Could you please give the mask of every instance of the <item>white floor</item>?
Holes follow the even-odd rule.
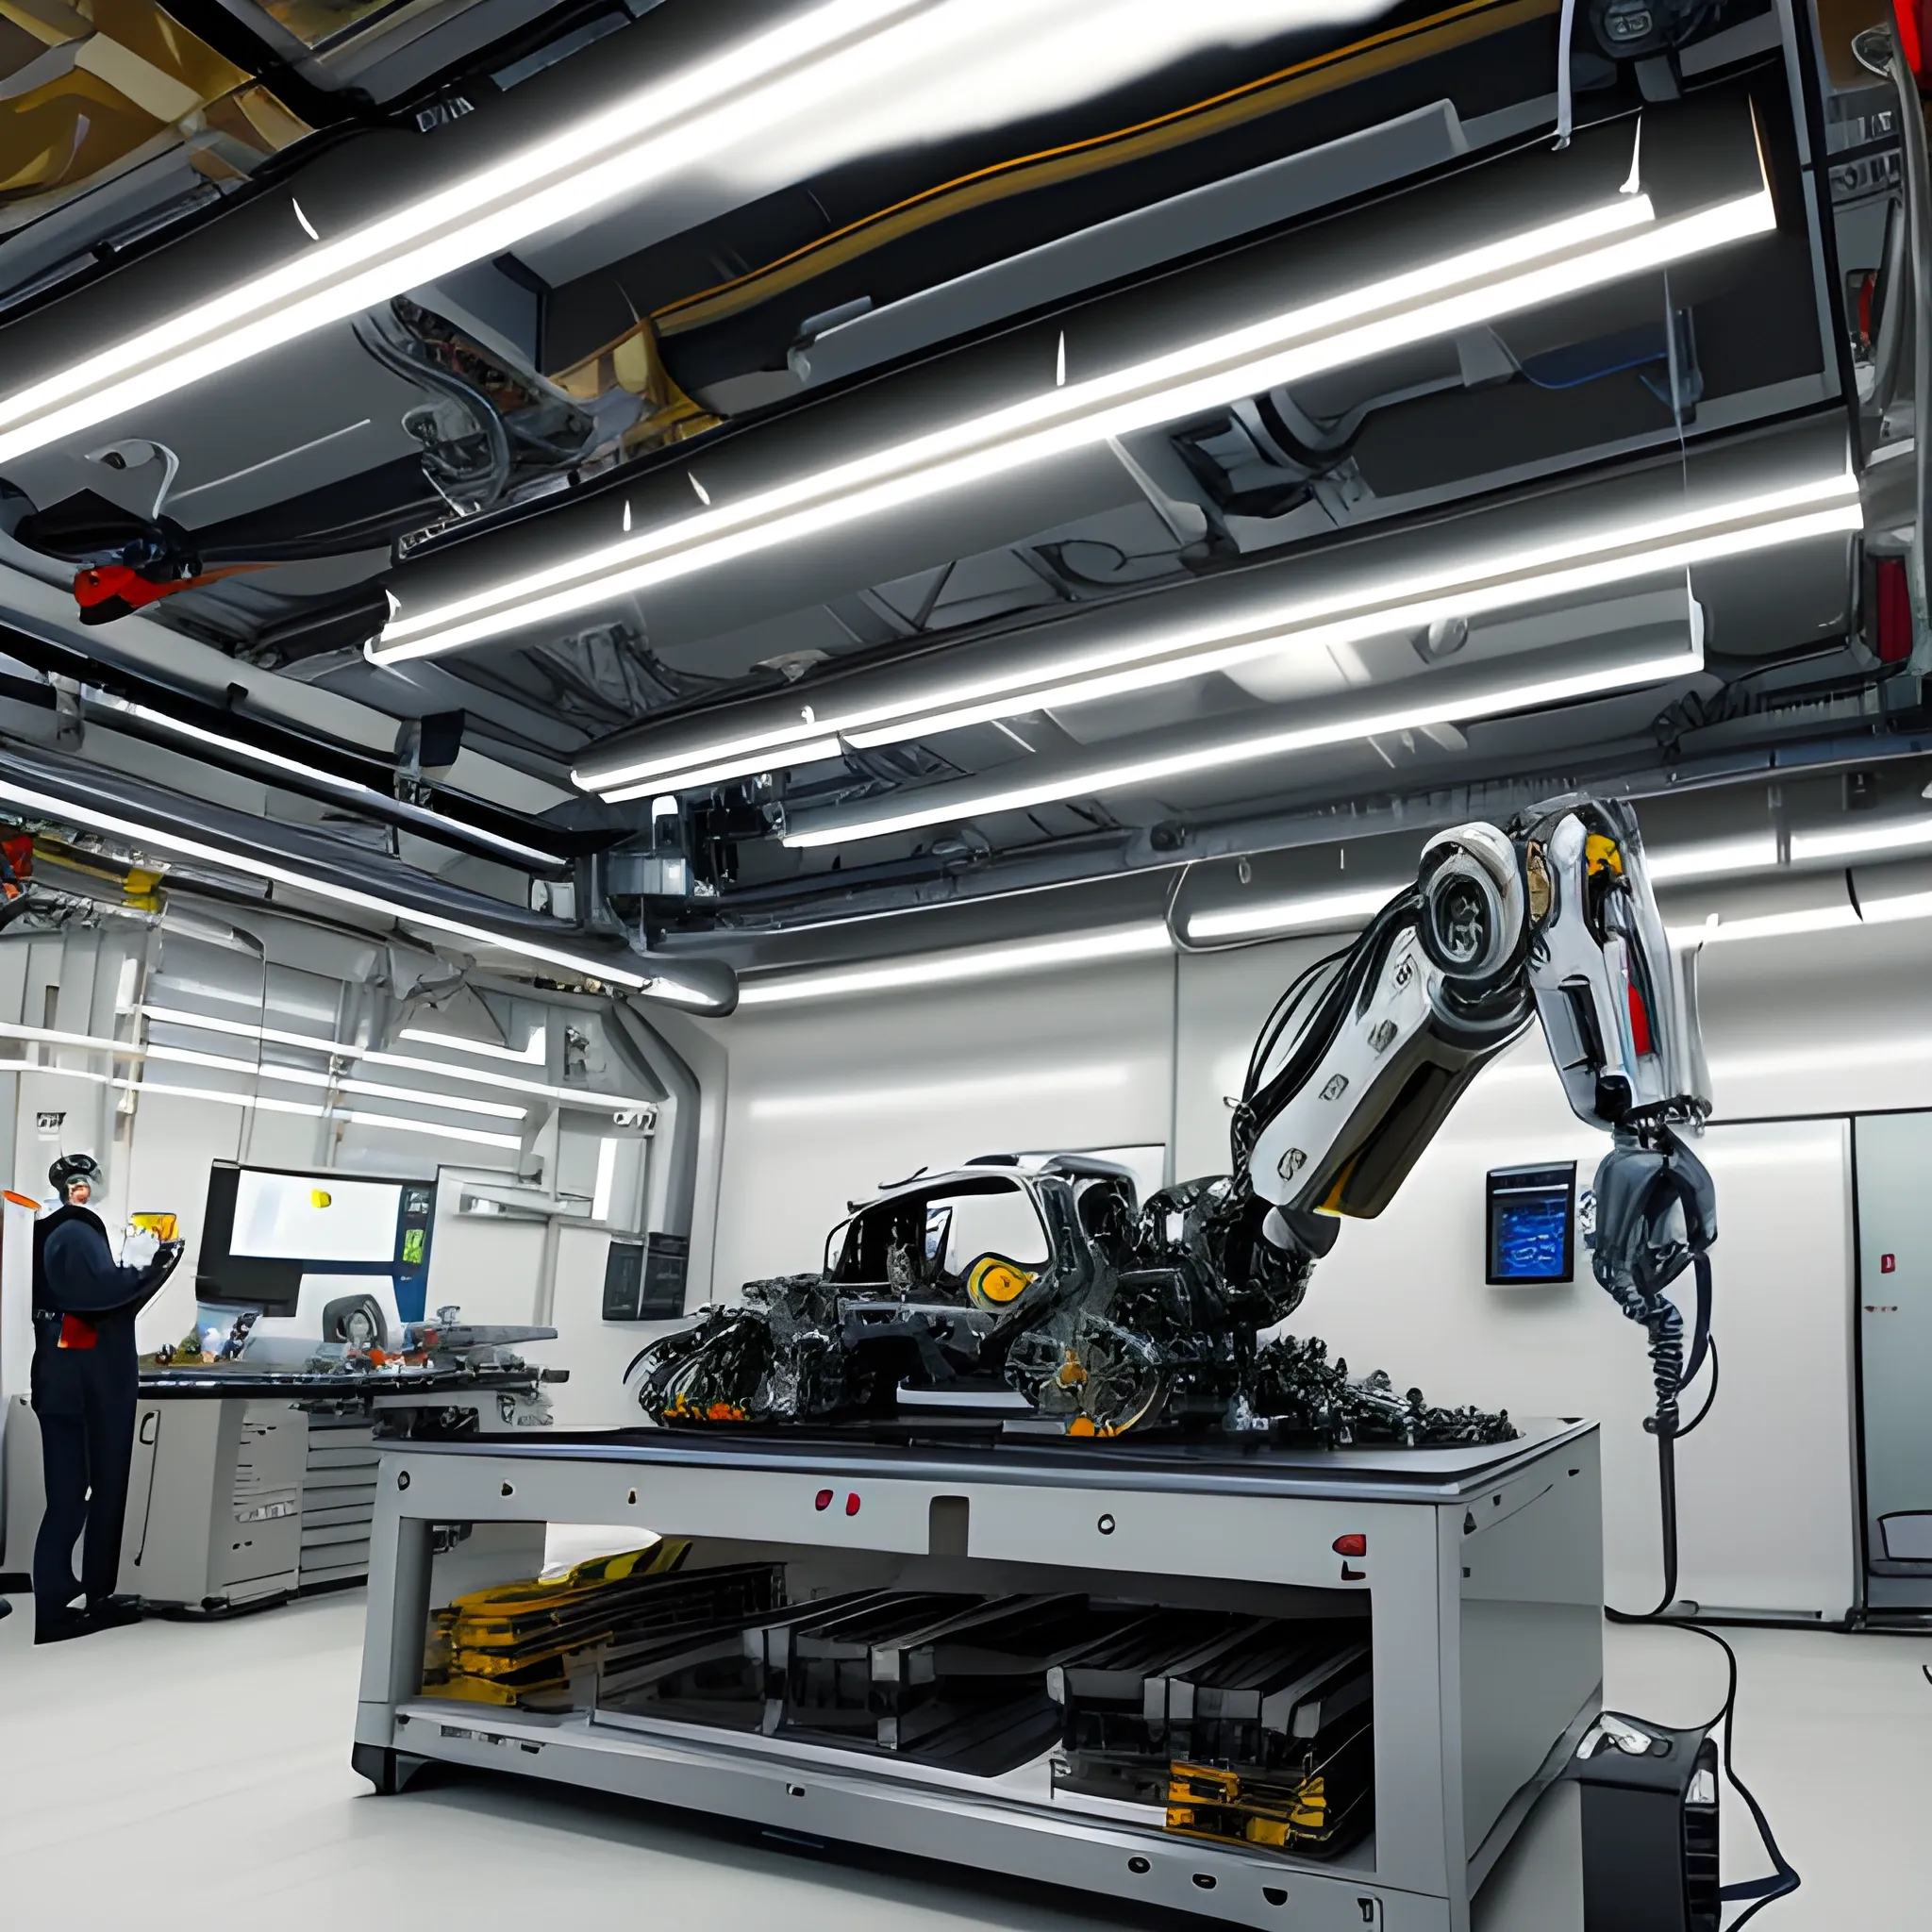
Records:
[[[131,1926],[419,1932],[446,1924],[702,1924],[728,1932],[942,1932],[957,1927],[1072,1929],[1131,1924],[1109,1906],[936,1868],[809,1857],[686,1827],[675,1814],[503,1781],[444,1776],[394,1799],[375,1798],[347,1764],[363,1601],[355,1591],[207,1626],[157,1623],[36,1651],[27,1599],[0,1626],[0,1924],[79,1932]],[[1766,1932],[1828,1932],[1925,1925],[1932,1895],[1932,1687],[1921,1675],[1932,1641],[1740,1631],[1743,1681],[1738,1757],[1807,1884],[1753,1922]],[[1721,1698],[1722,1660],[1715,1649],[1682,1632],[1610,1631],[1609,1702],[1668,1723],[1702,1722]],[[1754,1873],[1747,1821],[1726,1793],[1726,1877]]]

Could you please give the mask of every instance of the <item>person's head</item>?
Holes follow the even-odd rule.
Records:
[[[49,1181],[62,1205],[85,1205],[104,1181],[103,1169],[92,1155],[77,1154],[60,1157],[49,1169]]]

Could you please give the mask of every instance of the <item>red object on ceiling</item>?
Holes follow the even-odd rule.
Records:
[[[1908,587],[1904,561],[1893,557],[1878,559],[1875,568],[1874,645],[1881,662],[1901,663],[1909,658],[1914,641]]]
[[[1893,11],[1897,31],[1899,48],[1913,75],[1923,82],[1925,78],[1924,51],[1932,36],[1928,29],[1928,13],[1932,13],[1932,5],[1926,0],[1893,0]]]

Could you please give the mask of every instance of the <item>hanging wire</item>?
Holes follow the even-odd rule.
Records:
[[[1554,145],[1557,150],[1566,149],[1570,145],[1574,125],[1574,108],[1571,48],[1574,23],[1575,0],[1563,0],[1560,17],[1557,92],[1557,132]]]

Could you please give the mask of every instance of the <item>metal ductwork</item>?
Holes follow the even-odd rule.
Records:
[[[602,979],[645,999],[662,999],[693,1012],[726,1013],[736,1005],[736,974],[721,961],[690,960],[670,964],[612,946],[577,925],[540,915],[446,881],[320,829],[280,824],[194,799],[65,757],[9,748],[0,752],[0,809],[24,822],[73,825],[172,866],[270,883],[334,901],[354,914],[416,918],[445,945],[488,950],[493,945],[519,958],[519,970],[557,978]]]

